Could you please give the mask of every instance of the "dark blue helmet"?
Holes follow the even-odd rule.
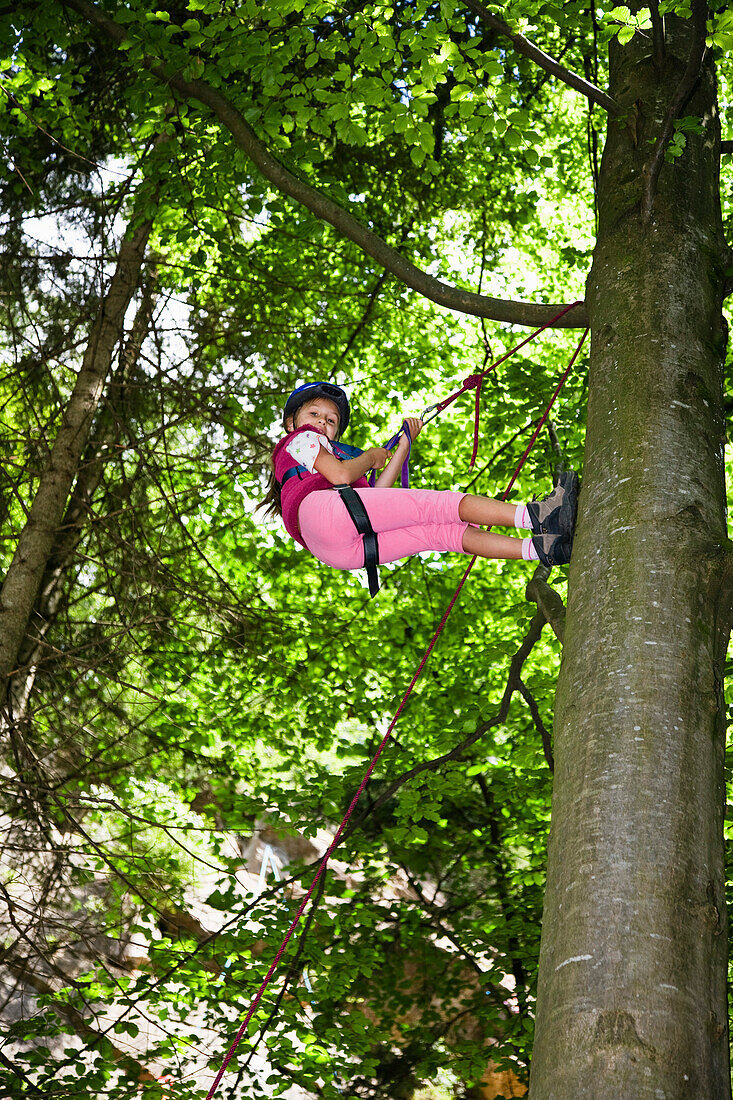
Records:
[[[308,401],[315,397],[323,397],[334,402],[339,412],[339,436],[345,431],[349,423],[350,413],[349,401],[345,392],[338,386],[331,383],[318,381],[306,383],[296,388],[289,396],[284,407],[283,421],[295,416],[299,408]]]

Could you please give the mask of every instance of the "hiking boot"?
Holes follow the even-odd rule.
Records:
[[[538,553],[540,562],[545,566],[549,568],[556,566],[568,564],[571,558],[572,544],[572,537],[568,534],[544,534],[532,536],[532,543]]]
[[[558,482],[552,493],[540,501],[530,501],[526,507],[531,520],[533,536],[554,535],[567,535],[571,540],[575,524],[579,487],[579,478],[575,471],[570,470],[559,474]]]

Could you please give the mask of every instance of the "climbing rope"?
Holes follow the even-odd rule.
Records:
[[[346,828],[414,688],[426,665],[477,559],[475,554],[471,559],[444,613],[402,698],[385,734],[370,763],[338,829],[320,864],[302,901],[227,1053],[205,1100],[212,1100],[220,1082],[267,988],[311,898]],[[589,329],[586,328],[541,417],[523,454],[501,498],[505,502],[516,481],[585,342]],[[485,375],[540,333],[552,325],[569,310],[582,303],[576,302],[537,330],[480,374],[469,376],[458,390],[443,401],[429,408],[426,412],[435,411],[436,417],[462,393],[472,388],[476,389],[478,406],[480,383]]]
[[[468,376],[463,382],[460,388],[443,400],[428,407],[423,413],[421,418],[424,424],[435,418],[465,392],[475,389],[474,429],[473,446],[470,467],[474,466],[478,450],[479,436],[479,421],[481,388],[484,378],[506,360],[544,331],[552,326],[567,313],[584,302],[577,301],[568,306],[546,323],[535,330],[518,344],[490,364],[485,370]]]
[[[468,376],[463,382],[460,388],[441,401],[428,406],[421,415],[423,425],[433,420],[465,392],[475,389],[474,427],[472,454],[469,467],[474,467],[479,445],[480,407],[481,388],[484,378],[496,368],[541,333],[552,326],[567,313],[577,306],[585,304],[581,301],[576,301],[563,310],[497,359],[482,371]],[[409,463],[412,440],[406,423],[383,446],[390,452],[404,433],[408,439],[408,451],[401,470],[401,487],[409,487]],[[376,471],[371,471],[368,479],[370,487],[375,485]]]

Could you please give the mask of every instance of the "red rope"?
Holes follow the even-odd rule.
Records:
[[[590,330],[586,327],[573,355],[556,388],[547,407],[534,432],[506,489],[502,501],[507,498],[538,436],[548,417],[553,405],[573,366],[580,352]]]
[[[473,447],[469,468],[473,468],[478,451],[480,422],[479,418],[481,385],[485,377],[499,365],[548,328],[552,326],[567,313],[578,305],[582,305],[583,301],[577,301],[568,306],[547,322],[535,330],[528,336],[487,367],[484,371],[468,376],[463,382],[460,388],[431,408],[437,416],[463,393],[475,388],[474,430]]]
[[[443,630],[449,616],[477,559],[475,554],[471,559],[405,692],[385,734],[368,767],[330,846],[326,852],[273,960],[224,1059],[206,1098],[211,1100],[252,1018],[318,883],[325,872],[329,859],[336,848],[382,753],[385,748],[411,694]],[[541,418],[501,498],[506,500],[539,434],[570,371],[580,352],[589,330],[586,329]],[[465,390],[463,388],[442,404],[443,408]],[[491,369],[508,356],[504,356],[493,365]]]

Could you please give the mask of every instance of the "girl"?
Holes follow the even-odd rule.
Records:
[[[363,452],[337,442],[350,421],[348,397],[340,387],[326,382],[310,382],[296,388],[286,402],[282,421],[287,434],[277,445],[272,456],[273,470],[265,501],[269,512],[280,514],[290,535],[324,563],[338,569],[353,570],[369,564],[378,543],[378,562],[386,563],[424,551],[450,551],[490,558],[538,560],[549,567],[570,561],[579,482],[574,471],[562,475],[554,491],[543,500],[518,505],[458,492],[392,488],[410,448],[410,438],[403,434],[392,453],[377,446]],[[513,527],[532,531],[530,537],[518,538],[485,531],[474,525]],[[404,423],[414,441],[423,426],[419,419],[409,418]],[[368,486],[365,476],[369,470],[379,471],[374,487]]]

